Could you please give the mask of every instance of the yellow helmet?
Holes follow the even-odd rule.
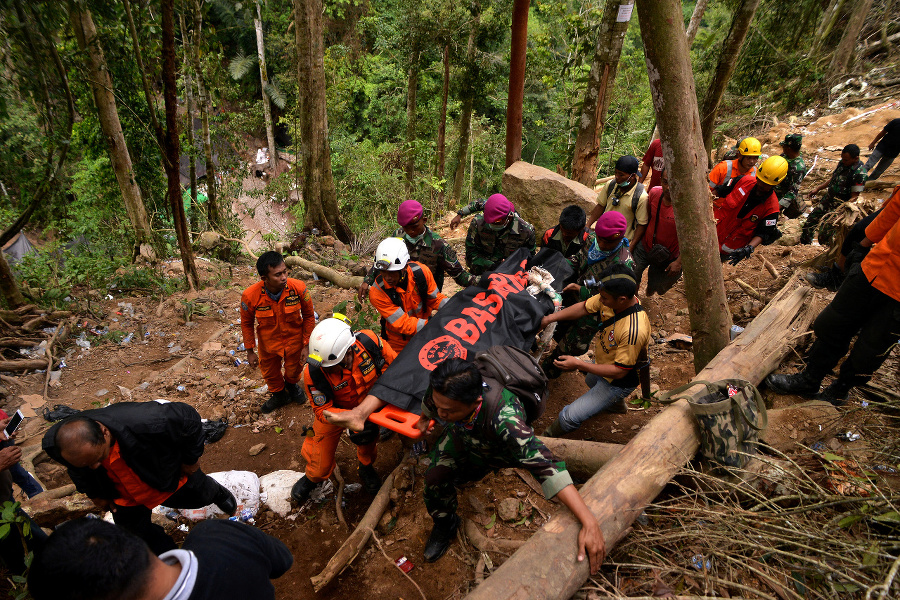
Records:
[[[772,156],[767,159],[758,167],[756,175],[757,179],[762,181],[767,184],[775,186],[781,183],[787,175],[789,167],[786,159],[781,156]]]
[[[761,144],[758,139],[751,137],[746,137],[738,144],[738,151],[741,156],[754,156],[758,157],[761,153]]]

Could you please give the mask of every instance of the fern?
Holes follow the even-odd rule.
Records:
[[[282,91],[275,83],[270,81],[266,85],[264,90],[270,99],[278,108],[284,110],[286,103],[286,97]]]
[[[234,80],[238,80],[244,77],[257,62],[257,57],[252,55],[248,56],[240,52],[229,63],[228,69],[231,76]]]

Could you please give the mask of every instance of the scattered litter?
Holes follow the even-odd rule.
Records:
[[[711,560],[708,558],[706,558],[704,563],[704,557],[699,554],[692,556],[691,563],[692,566],[699,571],[711,571]]]
[[[823,452],[827,450],[827,446],[821,441],[817,441],[819,442],[814,443],[811,447],[812,450],[818,452]]]
[[[109,392],[106,388],[98,390],[95,394],[95,396],[100,397],[107,395]]]
[[[204,443],[208,444],[216,442],[224,436],[227,429],[227,422],[225,419],[217,420],[207,420],[202,420],[202,425],[204,433]]]
[[[53,409],[45,408],[42,413],[45,420],[52,422],[58,421],[74,415],[80,414],[81,411],[79,411],[65,405],[60,404],[56,404]]]
[[[408,560],[406,556],[402,556],[396,560],[395,564],[399,569],[405,573],[409,573],[414,567],[413,563]]]
[[[175,389],[179,392],[184,392],[186,391],[186,387],[183,385],[178,385]]]
[[[327,480],[311,492],[310,496],[310,500],[315,503],[320,503],[326,500],[326,498],[332,494],[335,489],[331,480]]]
[[[867,408],[869,406],[869,402],[864,400],[862,402],[861,400],[861,405],[863,408]]]
[[[872,468],[875,470],[890,474],[896,474],[897,470],[889,466],[885,465],[876,465]]]
[[[188,532],[189,531],[189,527],[185,524],[181,524],[176,528],[180,531],[184,532]]]
[[[353,483],[344,485],[344,493],[348,495],[353,494],[357,492],[362,488],[362,484],[358,483]]]
[[[845,433],[841,433],[836,436],[839,440],[850,442],[855,442],[861,438],[861,434],[851,432],[850,430]]]
[[[730,330],[730,339],[733,341],[738,335],[744,331],[743,327],[737,325],[733,325]]]

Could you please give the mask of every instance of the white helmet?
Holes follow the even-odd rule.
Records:
[[[405,268],[410,258],[409,252],[403,239],[396,237],[391,237],[384,240],[379,244],[375,252],[374,268],[378,270],[389,271],[397,271]]]
[[[342,361],[347,351],[355,343],[355,336],[347,323],[339,318],[326,318],[315,326],[310,337],[308,362],[313,365],[320,365],[326,367],[334,366]]]

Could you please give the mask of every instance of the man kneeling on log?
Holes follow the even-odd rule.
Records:
[[[546,498],[557,496],[583,525],[578,537],[578,562],[589,556],[591,572],[596,573],[605,557],[605,541],[597,521],[575,488],[563,462],[558,460],[536,436],[526,421],[526,412],[520,399],[508,389],[491,392],[490,387],[484,387],[482,375],[474,363],[454,358],[441,362],[430,375],[431,389],[423,401],[423,414],[416,426],[424,433],[433,427],[432,418],[440,418],[446,425],[430,456],[431,464],[425,474],[424,502],[435,524],[424,550],[424,559],[429,562],[436,561],[445,553],[456,533],[458,526],[456,483],[479,480],[492,470],[509,467],[520,467],[528,470],[541,482]]]

